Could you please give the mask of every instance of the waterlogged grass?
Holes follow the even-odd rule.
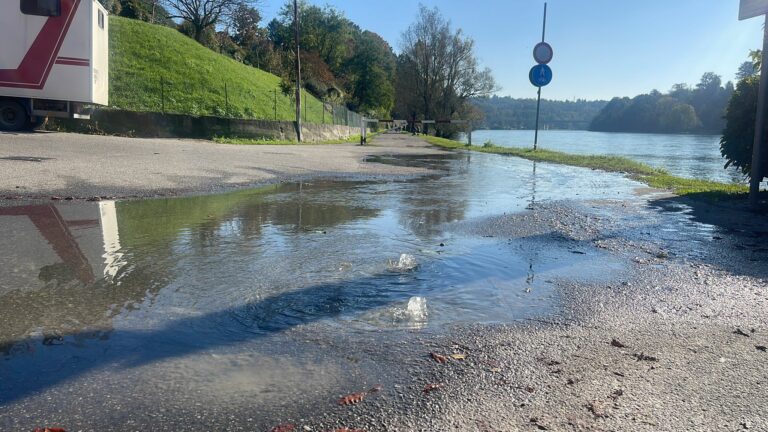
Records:
[[[733,198],[744,198],[748,192],[747,185],[732,184],[703,180],[691,179],[674,176],[662,169],[654,168],[642,163],[618,156],[578,155],[549,150],[537,150],[496,146],[489,142],[481,146],[474,145],[469,146],[457,141],[441,138],[426,136],[426,141],[434,145],[451,149],[465,149],[480,152],[514,156],[530,160],[589,168],[612,172],[626,173],[635,179],[645,183],[652,187],[669,190],[675,194],[717,200]]]
[[[746,198],[748,193],[747,185],[723,183],[705,180],[684,178],[671,175],[665,172],[649,176],[639,176],[638,180],[642,181],[652,187],[669,190],[678,195],[684,195],[689,196],[698,195],[716,200],[727,198]]]

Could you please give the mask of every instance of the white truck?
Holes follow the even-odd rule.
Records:
[[[97,0],[0,0],[0,130],[15,131],[35,128],[47,117],[89,118],[93,105],[108,105],[108,25],[107,12]]]

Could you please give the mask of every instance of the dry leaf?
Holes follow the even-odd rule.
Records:
[[[490,371],[494,373],[498,373],[501,372],[501,368],[495,367],[496,368],[491,368]]]
[[[467,358],[467,354],[457,353],[449,355],[454,359],[457,360],[463,360]]]
[[[432,352],[431,354],[430,352],[430,357],[439,363],[445,363],[449,360],[445,356]]]
[[[619,348],[626,348],[626,345],[616,339],[612,339],[611,344],[611,346]]]
[[[637,360],[638,361],[646,361],[655,362],[659,359],[653,356],[646,355],[643,353],[639,353],[641,354],[633,354],[633,355]]]
[[[275,427],[270,431],[273,432],[291,432],[295,430],[295,425],[291,424],[283,424]]]
[[[354,405],[359,403],[363,400],[366,395],[366,392],[360,392],[358,393],[354,393],[343,397],[338,400],[339,405]]]

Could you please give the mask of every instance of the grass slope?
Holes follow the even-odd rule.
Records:
[[[296,110],[289,98],[281,94],[279,87],[280,78],[264,71],[242,64],[210,50],[174,29],[120,17],[110,17],[110,106],[127,110],[160,112],[162,108],[161,93],[161,79],[164,83],[165,112],[198,115],[212,115],[275,120],[274,103],[277,96],[277,120],[293,120]],[[309,95],[302,99],[306,102],[306,121],[312,123],[323,123],[323,106],[319,100]],[[331,123],[331,113],[325,113],[325,123]],[[228,95],[228,112],[225,97],[225,83]]]
[[[748,191],[747,185],[729,184],[711,181],[683,178],[671,175],[664,170],[656,168],[622,157],[615,156],[577,155],[548,150],[538,150],[502,147],[493,145],[471,146],[452,140],[428,136],[424,138],[431,144],[445,148],[456,149],[465,149],[481,152],[513,156],[535,161],[539,161],[597,169],[605,171],[626,173],[652,187],[669,190],[678,195],[697,196],[715,200],[730,198],[742,198]]]

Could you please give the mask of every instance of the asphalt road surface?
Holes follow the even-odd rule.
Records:
[[[262,184],[304,176],[390,176],[419,174],[417,169],[363,162],[366,156],[384,154],[421,154],[437,152],[420,139],[410,139],[408,135],[389,134],[376,138],[373,145],[363,146],[349,144],[327,145],[228,145],[199,140],[165,139],[144,139],[48,132],[18,134],[0,133],[0,195],[29,199],[47,199],[51,196],[86,198],[94,196],[128,197],[137,196],[169,195],[192,192],[212,192],[228,187]]]

